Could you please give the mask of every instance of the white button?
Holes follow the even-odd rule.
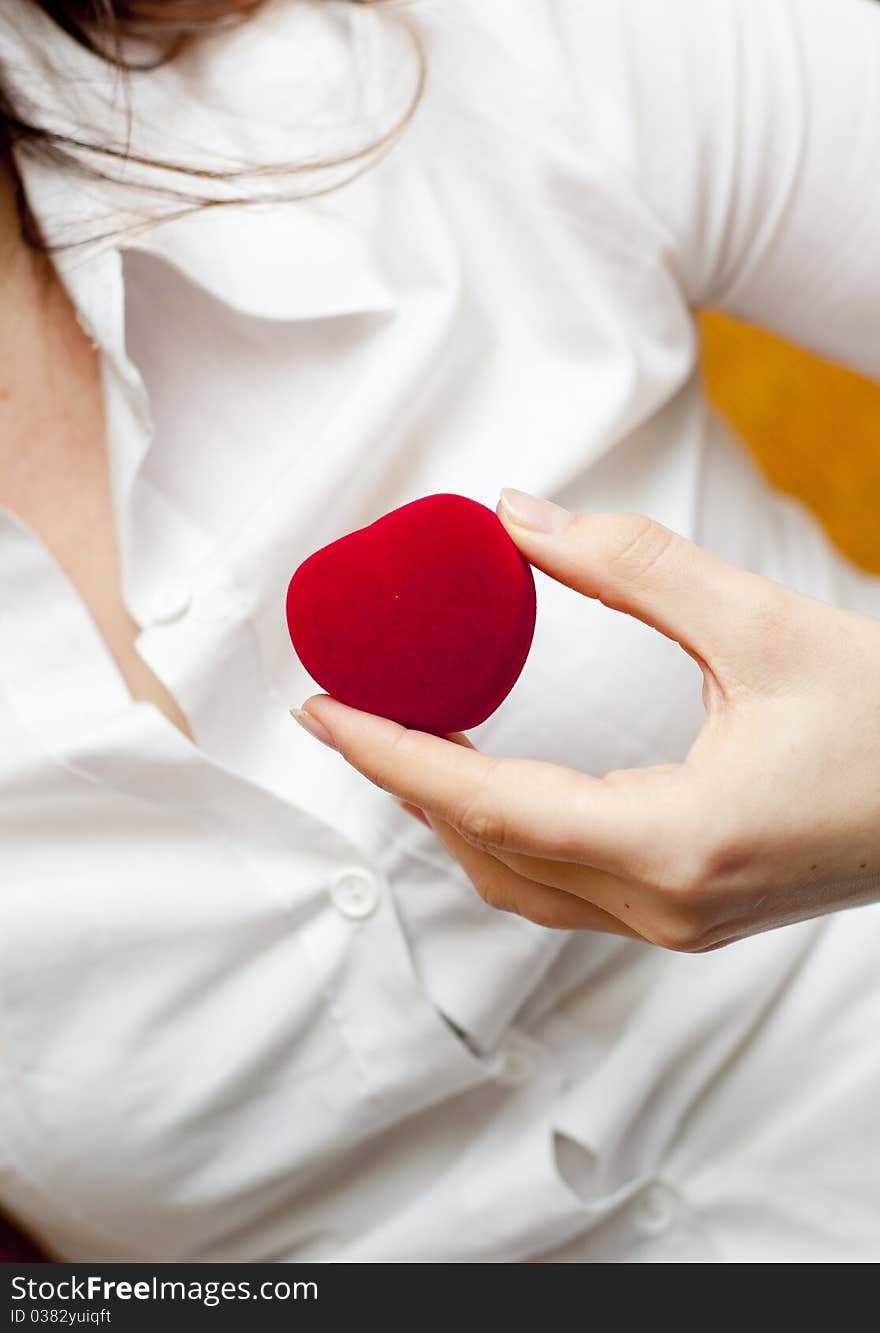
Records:
[[[536,1063],[533,1054],[512,1036],[498,1052],[491,1066],[492,1076],[500,1083],[512,1086],[520,1084],[532,1077],[536,1070]]]
[[[658,1234],[667,1230],[675,1221],[679,1208],[678,1196],[671,1188],[656,1181],[644,1191],[637,1202],[635,1214],[636,1224],[641,1231],[647,1234]]]
[[[170,623],[182,617],[191,606],[191,591],[182,585],[168,584],[157,590],[153,597],[150,608],[151,618],[154,623]]]
[[[330,895],[337,908],[344,916],[355,919],[367,917],[374,911],[378,904],[380,895],[379,887],[373,875],[364,870],[353,868],[337,874],[330,888]]]

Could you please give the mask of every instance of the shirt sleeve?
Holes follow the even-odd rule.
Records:
[[[880,4],[872,0],[555,0],[560,32],[591,133],[628,175],[643,202],[667,229],[685,294],[693,306],[721,308],[880,379]]]

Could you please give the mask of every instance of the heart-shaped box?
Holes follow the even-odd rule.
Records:
[[[492,509],[466,497],[443,492],[410,502],[311,554],[295,571],[288,586],[286,609],[291,642],[305,669],[327,693],[350,706],[394,719],[407,727],[442,735],[475,727],[495,710],[513,687],[527,659],[536,622],[536,593],[532,571]]]

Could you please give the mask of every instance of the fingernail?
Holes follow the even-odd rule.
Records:
[[[566,526],[572,517],[570,512],[554,502],[539,498],[517,489],[504,487],[501,491],[500,496],[501,503],[508,517],[517,525],[534,530],[548,533],[557,532]]]
[[[329,732],[323,724],[303,709],[290,709],[290,716],[315,738],[334,750],[338,749]]]

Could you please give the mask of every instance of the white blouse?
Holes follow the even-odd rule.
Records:
[[[518,486],[580,509],[644,511],[732,560],[829,600],[880,614],[880,584],[844,562],[801,506],[771,491],[701,397],[692,307],[720,305],[880,378],[880,5],[853,0],[423,0],[368,8],[330,0],[277,0],[244,26],[219,30],[167,68],[132,76],[128,110],[111,72],[17,0],[0,17],[0,61],[46,123],[210,168],[311,161],[311,172],[200,182],[219,199],[254,190],[263,202],[182,213],[186,176],[127,165],[122,186],[86,178],[17,150],[32,208],[59,249],[55,262],[102,357],[109,452],[126,603],[141,629],[137,648],[192,721],[193,745],[153,705],[133,701],[83,604],[33,531],[0,510],[0,1202],[66,1260],[581,1261],[855,1261],[879,1257],[880,908],[867,908],[771,932],[708,955],[678,955],[613,937],[552,931],[486,907],[431,834],[287,716],[315,687],[293,655],[283,618],[286,581],[306,554],[398,505],[433,491],[458,491],[494,507],[500,485]],[[681,758],[701,722],[699,673],[673,643],[538,574],[538,621],[532,654],[512,694],[472,736],[484,751],[535,756],[594,771]],[[419,39],[428,81],[409,127],[359,175],[319,163],[388,129],[412,98]]]

